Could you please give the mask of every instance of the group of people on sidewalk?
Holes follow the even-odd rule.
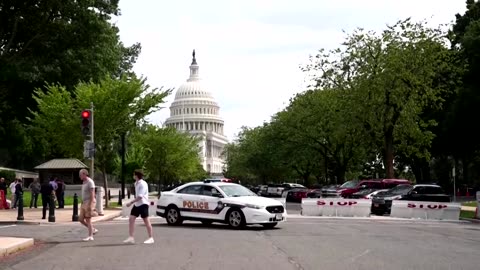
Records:
[[[63,181],[57,178],[51,178],[49,182],[44,183],[43,185],[36,179],[27,187],[31,191],[30,208],[37,208],[38,197],[41,193],[42,198],[42,202],[44,210],[48,207],[50,200],[50,196],[54,195],[55,199],[58,203],[58,208],[64,208],[64,203],[65,185]],[[11,197],[11,209],[15,209],[17,208],[20,196],[24,192],[23,187],[23,179],[17,178],[13,181],[10,184],[7,189],[7,183],[3,176],[0,180],[0,190],[4,191],[4,196],[7,197],[8,189],[10,189]]]
[[[143,179],[143,172],[139,170],[136,170],[133,176],[135,180],[135,198],[126,205],[128,207],[133,206],[131,210],[129,221],[129,237],[123,242],[131,244],[135,243],[134,235],[135,221],[139,216],[142,218],[145,224],[149,238],[143,242],[146,244],[152,244],[154,243],[152,226],[149,217],[149,199],[148,195],[149,193],[147,184]],[[98,229],[94,228],[91,219],[99,214],[96,212],[95,183],[89,176],[88,170],[82,168],[79,173],[79,177],[83,181],[82,188],[82,203],[80,209],[79,220],[88,230],[88,236],[82,240],[85,241],[93,241],[95,233],[98,233]]]

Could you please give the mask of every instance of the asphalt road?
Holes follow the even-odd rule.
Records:
[[[480,268],[480,225],[464,223],[393,221],[382,220],[330,219],[325,218],[305,219],[291,219],[272,230],[266,230],[261,227],[255,227],[240,231],[234,231],[223,225],[204,226],[197,223],[188,223],[179,227],[168,227],[162,219],[156,218],[154,224],[155,244],[151,245],[142,244],[146,237],[145,228],[140,222],[136,228],[136,238],[139,243],[134,245],[126,245],[121,242],[127,237],[128,227],[125,220],[107,222],[96,225],[100,231],[96,236],[94,242],[81,242],[87,231],[78,225],[27,225],[8,227],[0,227],[0,236],[35,237],[39,243],[36,247],[0,261],[0,270],[58,269],[114,269],[118,270],[131,269],[193,269],[197,270],[210,269],[214,270],[265,269],[293,270],[304,269],[403,269],[476,269]]]

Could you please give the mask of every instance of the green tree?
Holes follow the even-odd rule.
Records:
[[[476,128],[477,116],[480,115],[480,95],[479,95],[480,83],[480,2],[472,0],[467,0],[466,5],[467,11],[463,14],[456,14],[456,20],[451,30],[450,35],[452,42],[452,49],[459,54],[462,60],[461,64],[466,67],[462,79],[462,84],[452,105],[449,109],[449,113],[444,127],[451,155],[461,163],[460,177],[466,181],[471,181],[476,178],[480,177],[480,171],[474,162],[478,157],[480,150],[480,142],[476,135]]]
[[[118,77],[123,73],[132,76],[131,69],[141,49],[139,43],[127,48],[120,40],[118,28],[110,22],[112,16],[119,15],[118,0],[108,1],[64,1],[54,0],[52,1],[0,1],[0,8],[0,159],[12,167],[26,167],[42,157],[36,157],[37,153],[43,153],[32,144],[24,125],[29,112],[20,108],[29,108],[35,111],[37,102],[31,97],[35,89],[42,88],[47,84],[63,85],[70,92],[81,81],[92,81],[97,83],[108,74]]]
[[[286,109],[278,114],[275,119],[281,130],[284,130],[280,133],[285,140],[285,144],[292,148],[288,151],[293,151],[303,149],[303,154],[309,154],[307,162],[315,164],[311,171],[318,170],[321,166],[325,170],[327,166],[331,167],[333,173],[333,177],[340,181],[344,181],[346,172],[360,160],[364,157],[365,151],[364,145],[369,141],[365,139],[365,135],[360,124],[355,120],[351,107],[353,106],[346,90],[334,89],[327,89],[323,90],[310,90],[304,93],[297,95]],[[326,181],[327,175],[324,176]]]
[[[35,136],[35,141],[41,144],[44,152],[48,158],[58,156],[81,158],[83,151],[83,138],[80,131],[80,114],[83,109],[90,108],[90,103],[94,103],[94,138],[96,147],[95,160],[95,167],[102,172],[104,180],[104,189],[108,189],[107,174],[114,170],[114,162],[116,154],[114,146],[121,133],[135,128],[139,123],[143,122],[146,116],[159,109],[165,98],[172,90],[151,89],[144,79],[128,79],[124,77],[118,80],[107,76],[99,83],[81,83],[76,86],[73,97],[65,87],[55,86],[49,86],[46,93],[39,89],[35,93],[35,99],[37,103],[38,111],[32,111],[31,126],[32,132]]]
[[[152,125],[144,125],[139,132],[133,133],[132,138],[133,143],[142,147],[150,153],[147,157],[145,163],[145,168],[148,175],[151,179],[157,179],[160,184],[164,184],[173,183],[179,181],[187,181],[198,180],[206,177],[206,173],[200,165],[200,157],[199,138],[193,137],[189,134],[178,131],[172,128],[162,128]]]
[[[439,97],[441,92],[445,90],[434,83],[438,71],[444,68],[443,56],[447,53],[445,33],[437,29],[430,28],[423,22],[414,23],[407,19],[389,27],[380,34],[359,29],[350,34],[344,43],[344,49],[340,48],[329,54],[320,53],[308,68],[318,73],[314,76],[318,88],[329,88],[350,89],[356,105],[351,108],[370,136],[374,145],[380,149],[383,157],[386,170],[386,177],[394,178],[394,160],[396,152],[400,152],[404,155],[429,158],[429,147],[434,136],[428,127],[436,124],[436,121],[425,121],[420,117],[426,108],[441,106],[442,101]]]

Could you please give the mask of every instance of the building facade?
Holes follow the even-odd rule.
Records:
[[[194,50],[192,55],[193,57],[190,67],[190,75],[186,82],[179,87],[175,94],[175,98],[170,107],[170,117],[165,121],[164,126],[171,127],[184,131],[201,138],[200,145],[200,154],[203,167],[211,176],[223,176],[224,159],[222,155],[225,145],[229,142],[224,133],[224,121],[220,115],[220,108],[213,96],[202,84],[199,75],[199,67],[197,63]]]

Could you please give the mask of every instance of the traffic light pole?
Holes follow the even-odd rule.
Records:
[[[91,104],[91,138],[92,144],[95,145],[94,142],[94,106],[92,101]],[[95,158],[93,157],[96,155],[92,155],[91,160],[90,171],[90,175],[94,180],[94,162]]]

